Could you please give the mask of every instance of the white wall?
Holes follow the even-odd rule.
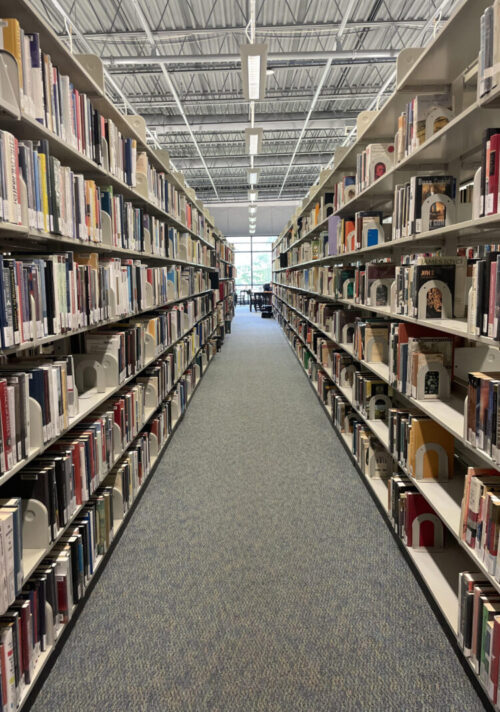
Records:
[[[282,200],[284,201],[257,201],[256,226],[255,236],[278,236],[293,213],[299,201]],[[224,235],[230,237],[249,236],[248,227],[248,202],[240,203],[203,203],[214,217],[216,225]]]

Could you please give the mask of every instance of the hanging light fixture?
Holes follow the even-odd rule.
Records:
[[[250,156],[255,156],[260,152],[262,143],[263,132],[263,128],[246,128],[245,131],[246,149]]]
[[[253,168],[248,170],[248,182],[250,186],[253,186],[258,184],[259,176],[260,172],[259,169],[258,169]]]
[[[257,212],[257,206],[255,205],[250,205],[249,208],[249,215],[251,216],[255,216]]]
[[[248,197],[249,201],[254,202],[257,200],[258,195],[258,191],[254,189],[248,191]]]
[[[245,98],[250,101],[261,100],[265,98],[267,67],[267,44],[263,43],[254,43],[240,45],[240,50],[242,74],[242,82],[243,94]]]

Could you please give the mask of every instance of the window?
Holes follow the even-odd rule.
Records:
[[[272,242],[277,238],[273,237],[267,237],[258,236],[254,237],[228,237],[228,240],[234,244],[235,256],[235,265],[237,269],[236,290],[247,289],[261,289],[264,284],[271,282],[272,274]]]

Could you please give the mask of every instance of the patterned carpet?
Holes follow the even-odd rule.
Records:
[[[262,319],[242,306],[233,323],[233,331],[202,382],[187,413],[32,709],[36,712],[153,712],[174,711],[393,712],[473,712],[484,709],[389,531],[331,427],[276,322]]]

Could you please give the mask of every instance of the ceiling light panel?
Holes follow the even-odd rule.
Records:
[[[245,128],[245,133],[246,149],[250,156],[255,156],[261,151],[263,132],[263,128]]]
[[[267,45],[264,43],[256,43],[252,44],[245,44],[240,46],[243,96],[249,101],[262,100],[265,98],[267,67]]]
[[[259,170],[257,169],[252,169],[248,171],[248,184],[252,186],[258,184],[259,176]]]

